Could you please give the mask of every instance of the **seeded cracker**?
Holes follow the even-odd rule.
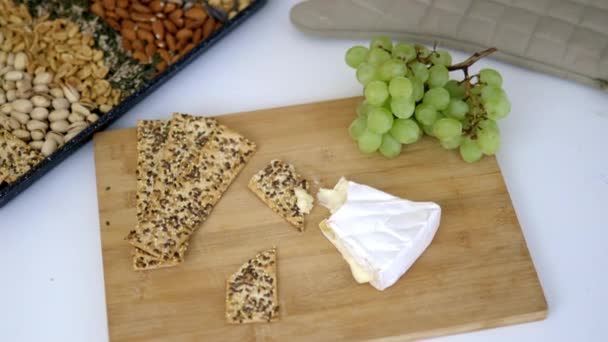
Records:
[[[218,125],[209,138],[208,142],[198,149],[198,159],[184,166],[184,171],[173,190],[160,197],[157,207],[152,213],[151,217],[146,220],[133,231],[128,238],[133,245],[154,256],[158,256],[165,260],[169,260],[181,246],[206,219],[223,194],[255,151],[255,144],[233,131],[222,125]],[[171,140],[171,126],[169,138]],[[168,142],[166,149],[170,146]]]
[[[272,322],[279,320],[279,308],[277,274],[277,263],[276,248],[272,248],[258,254],[240,267],[238,271],[229,277],[226,283],[226,311],[225,313],[227,322],[232,324]]]
[[[304,190],[307,194],[309,190],[309,182],[297,173],[294,166],[279,160],[273,160],[267,166],[252,177],[248,185],[249,189],[254,193],[267,205],[276,213],[301,231],[304,231],[304,215],[308,213],[303,211],[298,205],[296,191]]]
[[[158,174],[159,167],[161,160],[161,153],[167,140],[167,132],[169,125],[169,121],[151,120],[140,120],[137,124],[137,145],[138,157],[136,173],[137,181],[136,201],[137,217],[138,222],[143,220]]]
[[[155,182],[157,178],[163,150],[167,140],[167,133],[169,126],[169,121],[151,120],[140,120],[137,125],[137,143],[138,159],[136,172],[137,178],[136,204],[137,214],[137,221],[141,223],[146,216],[146,212],[153,190]],[[134,247],[133,256],[133,268],[136,270],[146,270],[179,265],[182,261],[187,248],[187,244],[184,244],[173,258],[163,263],[158,257],[153,256],[138,248]]]
[[[186,186],[183,181],[189,168],[197,164],[200,152],[206,144],[218,124],[214,119],[193,116],[175,113],[168,125],[166,141],[161,151],[152,193],[148,195],[149,199],[147,207],[143,208],[142,215],[138,217],[138,226],[130,232],[127,238],[133,245],[153,256],[159,257],[163,254],[157,246],[169,243],[168,221],[170,220],[172,226],[178,226],[178,222],[185,225],[184,218],[190,202],[195,200],[184,196],[180,193],[178,198],[178,191]],[[178,248],[174,245],[175,251],[166,254],[165,261],[170,259]]]
[[[37,151],[31,148],[24,142],[0,126],[0,178],[4,177],[6,182],[11,183],[15,181],[43,159],[42,155]]]

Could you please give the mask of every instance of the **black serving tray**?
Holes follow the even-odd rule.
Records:
[[[0,208],[26,189],[32,184],[90,140],[95,133],[103,130],[164,83],[221,39],[263,7],[268,0],[255,0],[248,7],[226,22],[192,50],[186,54],[178,61],[149,81],[142,87],[124,99],[108,113],[101,115],[99,119],[87,127],[79,134],[65,144],[51,155],[45,158],[13,183],[0,185]]]

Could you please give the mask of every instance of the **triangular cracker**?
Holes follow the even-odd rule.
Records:
[[[241,266],[237,272],[230,276],[226,283],[226,321],[231,324],[248,323],[274,322],[279,319],[278,285],[277,282],[277,264],[276,247],[271,249],[261,252]]]
[[[301,231],[304,231],[304,217],[308,212],[303,211],[298,202],[296,191],[303,191],[312,201],[312,197],[308,194],[309,188],[309,182],[297,173],[294,166],[279,160],[273,160],[265,168],[254,175],[249,182],[248,187],[254,193],[267,205],[275,212]]]

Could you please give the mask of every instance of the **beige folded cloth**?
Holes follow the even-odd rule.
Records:
[[[367,38],[380,34],[385,34],[395,39],[428,44],[438,43],[443,46],[470,52],[478,51],[492,46],[500,49],[492,57],[514,64],[608,90],[608,0],[308,0],[293,7],[290,20],[301,30],[322,35],[361,38]]]

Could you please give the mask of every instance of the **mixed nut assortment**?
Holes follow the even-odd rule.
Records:
[[[49,156],[129,95],[203,41],[222,25],[224,20],[231,18],[250,4],[250,0],[185,1],[179,0],[95,0],[91,1],[57,0],[0,0],[0,129],[4,137],[10,134],[27,144],[20,148],[30,148],[33,154],[38,153],[41,158]],[[14,161],[6,160],[0,150],[0,169],[9,168]]]
[[[157,0],[94,0],[90,7],[91,11],[101,17],[112,27],[120,32],[122,39],[122,47],[141,63],[154,63],[157,71],[163,71],[169,65],[178,60],[222,25],[221,21],[217,20],[208,13],[208,9],[201,2],[174,0],[165,1]],[[236,15],[237,11],[244,9],[250,4],[250,0],[243,0],[237,3],[237,8],[233,10],[234,0],[229,0],[230,8],[227,1],[216,1],[218,8],[225,10],[229,17]],[[155,54],[159,56],[160,60],[154,61]]]

